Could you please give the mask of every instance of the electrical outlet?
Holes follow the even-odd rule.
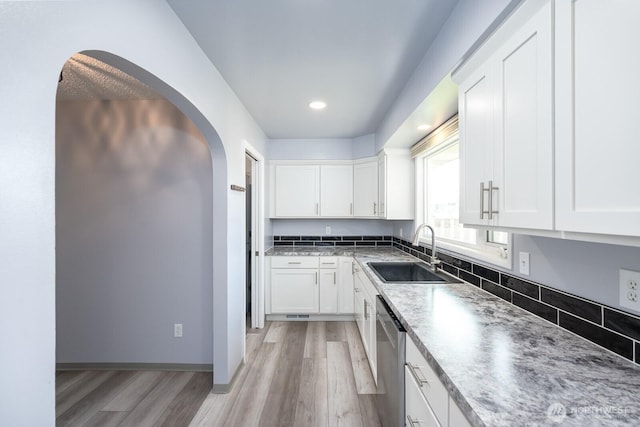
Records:
[[[520,273],[528,276],[530,273],[530,254],[527,252],[519,252],[519,271]]]
[[[620,305],[640,313],[640,291],[637,286],[640,282],[640,272],[630,271],[632,270],[619,269],[619,294]]]
[[[332,234],[331,233],[331,228],[330,226],[326,226],[325,230],[325,234],[328,235]]]
[[[175,325],[174,323],[174,337],[182,337],[183,335],[183,325],[181,324],[176,323]]]

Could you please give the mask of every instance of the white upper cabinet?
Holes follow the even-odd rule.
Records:
[[[551,25],[552,21],[551,5],[547,2],[533,1],[519,8],[475,54],[476,58],[470,60],[458,70],[455,77],[459,82],[459,105],[461,176],[461,222],[468,224],[551,230],[553,226],[553,74]]]
[[[414,163],[409,149],[386,149],[378,155],[378,190],[379,194],[378,213],[381,218],[398,220],[402,219],[406,220],[413,219],[415,211],[414,206],[415,193],[414,192]]]
[[[588,233],[601,233],[613,235],[640,236],[640,166],[640,145],[635,141],[640,133],[638,100],[640,96],[640,54],[635,45],[640,38],[640,2],[636,0],[619,0],[608,2],[596,0],[557,1],[556,18],[556,223],[558,230]]]
[[[317,217],[320,213],[320,165],[298,164],[276,164],[271,169],[272,173],[271,177],[273,186],[272,197],[272,216],[279,217]]]
[[[354,217],[378,217],[378,158],[361,161],[356,161],[354,165]]]
[[[320,215],[324,217],[349,217],[353,215],[353,165],[351,164],[331,165],[320,165]]]

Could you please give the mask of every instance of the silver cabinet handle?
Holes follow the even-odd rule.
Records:
[[[377,213],[377,203],[374,202],[373,205],[373,214],[376,215]]]
[[[410,427],[415,427],[420,425],[420,420],[416,419],[414,419],[409,415],[407,415],[407,420],[408,422]]]
[[[489,220],[493,219],[493,214],[497,214],[500,212],[497,210],[493,211],[493,190],[498,191],[500,187],[494,187],[493,185],[493,181],[489,179],[488,184],[489,185],[488,192],[488,208]]]
[[[484,209],[484,194],[485,190],[484,186],[484,182],[481,182],[480,185],[480,199],[479,197],[480,203],[480,211],[479,209],[480,215],[480,219],[483,219],[483,216],[485,212]]]
[[[336,272],[333,273],[334,279],[334,285],[338,284],[337,283],[337,279],[336,275],[337,276]]]
[[[317,286],[318,282],[318,272],[315,272],[315,283]]]
[[[368,306],[369,305],[367,301],[364,301],[364,317],[365,319],[369,319]]]
[[[297,262],[288,262],[288,264],[293,265],[301,264],[303,262],[299,262],[299,261]]]
[[[408,362],[407,361],[407,366],[412,375],[417,382],[420,387],[425,384],[428,384],[429,382],[424,376],[420,370],[419,366],[414,365]]]
[[[353,215],[353,203],[350,203],[350,215]]]
[[[316,203],[316,215],[320,214],[319,213],[319,203]]]

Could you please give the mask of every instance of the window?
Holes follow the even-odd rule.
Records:
[[[511,267],[509,252],[510,246],[510,235],[506,232],[485,229],[465,228],[459,221],[460,177],[460,164],[457,119],[453,126],[448,122],[443,125],[449,128],[447,132],[439,132],[440,128],[433,132],[441,134],[433,141],[421,142],[420,150],[415,149],[417,182],[416,190],[417,210],[417,223],[425,223],[434,227],[439,247],[508,268]],[[424,243],[430,244],[430,237],[425,230],[422,236]],[[424,139],[429,139],[431,135]]]

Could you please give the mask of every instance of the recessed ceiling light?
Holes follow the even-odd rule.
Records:
[[[428,124],[422,124],[417,127],[417,128],[420,132],[421,131],[429,130],[432,126]]]
[[[309,106],[310,108],[316,110],[321,110],[325,108],[326,108],[327,104],[325,102],[321,101],[314,101],[309,104]]]

